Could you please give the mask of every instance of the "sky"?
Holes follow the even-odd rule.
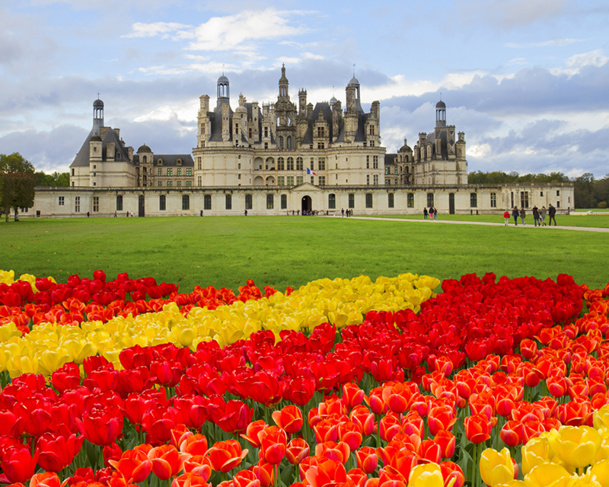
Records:
[[[92,127],[92,103],[99,96],[105,103],[105,125],[120,129],[123,140],[136,149],[146,143],[156,154],[191,153],[196,143],[196,119],[200,95],[209,94],[215,107],[217,78],[224,73],[230,80],[231,106],[236,108],[240,92],[250,101],[273,102],[277,99],[281,66],[285,64],[292,100],[297,102],[298,89],[307,88],[309,103],[328,101],[333,95],[345,105],[345,88],[354,73],[361,85],[362,105],[367,112],[372,101],[380,100],[382,145],[394,153],[406,142],[413,148],[420,132],[431,132],[435,125],[435,105],[441,98],[447,105],[447,123],[465,133],[469,171],[516,171],[522,174],[561,172],[572,178],[591,172],[598,179],[609,173],[609,7],[607,0],[407,0],[359,1],[227,0],[217,1],[175,0],[1,0],[0,5],[0,153],[19,152],[39,170],[66,172]]]

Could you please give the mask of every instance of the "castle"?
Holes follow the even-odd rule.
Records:
[[[211,108],[209,95],[200,95],[195,146],[190,154],[157,154],[145,143],[135,151],[121,139],[119,129],[104,126],[104,103],[98,99],[93,103],[93,127],[70,167],[70,188],[46,190],[38,188],[35,204],[37,214],[56,216],[87,213],[110,215],[129,211],[137,215],[231,215],[249,212],[264,215],[319,212],[331,214],[347,208],[365,214],[416,213],[431,205],[446,213],[490,212],[513,207],[554,204],[558,208],[573,207],[573,185],[468,186],[465,134],[447,123],[445,102],[436,103],[435,127],[430,133],[421,132],[413,150],[405,141],[396,154],[388,154],[381,142],[380,103],[373,100],[367,113],[362,107],[359,81],[354,76],[345,87],[345,108],[337,98],[315,103],[308,102],[306,89],[299,89],[297,104],[291,100],[286,69],[283,65],[278,85],[278,95],[275,103],[250,102],[240,93],[237,107],[231,108],[229,79],[223,75],[218,79],[215,107]]]

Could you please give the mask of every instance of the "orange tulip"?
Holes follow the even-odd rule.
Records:
[[[278,411],[274,411],[272,414],[273,419],[278,426],[283,429],[286,433],[291,434],[299,432],[303,425],[303,415],[301,410],[296,405],[289,405]]]
[[[308,444],[304,439],[300,438],[294,438],[288,443],[286,451],[286,456],[288,460],[291,464],[300,464],[305,458],[309,456],[310,452],[310,448]]]
[[[270,464],[275,465],[280,463],[286,453],[287,443],[287,436],[284,430],[276,426],[270,426],[259,432],[260,444],[260,457]]]
[[[210,459],[213,470],[225,473],[229,471],[240,464],[247,454],[249,450],[242,450],[238,441],[234,440],[228,440],[226,441],[221,441],[216,443],[208,450],[207,454]]]
[[[355,452],[357,463],[358,468],[362,469],[367,474],[374,472],[376,470],[378,463],[378,457],[374,448],[364,446]]]
[[[161,480],[167,480],[171,477],[177,475],[182,469],[185,457],[182,453],[182,456],[175,446],[168,444],[151,449],[147,456],[151,460],[153,473]]]

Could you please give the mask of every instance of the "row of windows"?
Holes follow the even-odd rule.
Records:
[[[189,181],[185,181],[185,186],[188,187],[192,187],[192,181],[188,180]],[[166,183],[166,187],[173,187],[173,181],[167,181]],[[163,181],[160,180],[156,182],[158,187],[163,187]],[[176,181],[176,187],[182,187],[182,181]]]
[[[529,192],[524,191],[520,193],[520,207],[529,208]],[[245,209],[250,211],[253,207],[253,196],[250,194],[245,194]],[[328,194],[328,209],[336,209],[336,194]],[[182,210],[190,210],[190,195],[182,195]],[[204,210],[212,210],[212,202],[211,195],[204,195]],[[470,193],[470,208],[477,208],[478,202],[478,197],[477,193]],[[123,211],[123,195],[117,195],[116,200],[116,211]],[[366,208],[373,208],[373,196],[370,192],[365,195],[366,203]],[[232,195],[228,194],[225,197],[225,210],[232,210]],[[414,193],[407,193],[407,208],[414,208]],[[267,209],[274,209],[274,194],[267,194]],[[166,211],[166,195],[160,195],[159,206],[160,211]],[[490,204],[491,208],[497,208],[497,195],[493,191],[490,195]],[[434,193],[427,193],[427,207],[434,207]],[[350,210],[355,207],[355,195],[351,192],[348,196],[349,206]],[[388,208],[394,208],[395,202],[393,193],[388,193]],[[99,212],[99,197],[93,196],[93,212]],[[75,207],[75,212],[80,212],[81,208],[80,196],[76,196],[74,201]],[[281,209],[287,209],[287,195],[281,195]],[[61,206],[65,205],[65,196],[59,196],[58,204]],[[511,196],[511,207],[515,206],[514,194],[512,191]],[[560,202],[557,202],[557,207],[560,207]]]
[[[159,176],[167,175],[165,176],[173,176],[173,168],[167,167],[164,175],[163,172],[163,168],[158,167],[157,174]],[[192,168],[185,168],[185,176],[192,176]],[[182,168],[176,168],[176,176],[182,176]]]

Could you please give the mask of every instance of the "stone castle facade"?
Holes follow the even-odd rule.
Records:
[[[37,190],[34,212],[42,216],[110,215],[128,212],[138,215],[199,215],[274,214],[321,212],[331,214],[348,208],[363,214],[419,213],[425,207],[436,206],[441,213],[497,212],[509,208],[553,205],[563,209],[573,206],[573,185],[552,185],[468,186],[465,134],[447,123],[445,102],[437,102],[434,130],[420,134],[413,149],[405,142],[396,154],[387,154],[381,142],[380,103],[373,100],[368,113],[362,108],[360,83],[354,76],[345,87],[345,106],[335,98],[314,104],[308,101],[306,89],[298,90],[297,103],[291,99],[286,71],[282,66],[277,99],[272,103],[249,102],[242,93],[234,110],[231,106],[229,79],[223,75],[218,79],[215,106],[211,107],[209,94],[199,98],[196,144],[191,154],[157,154],[145,143],[136,152],[121,139],[119,130],[104,126],[104,103],[98,99],[93,104],[93,127],[70,167],[71,188]]]

